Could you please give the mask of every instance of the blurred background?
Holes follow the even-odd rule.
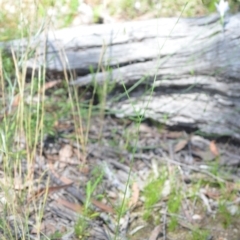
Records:
[[[216,12],[215,3],[217,1],[211,0],[84,0],[14,0],[0,0],[0,41],[18,38],[30,34],[36,34],[40,31],[42,31],[42,27],[47,25],[56,28],[60,28],[79,25],[81,24],[106,23],[112,23],[122,21],[145,19],[159,17],[177,17],[181,16],[186,17],[193,17],[207,15]],[[229,0],[230,9],[230,13],[235,13],[239,10],[240,0]]]

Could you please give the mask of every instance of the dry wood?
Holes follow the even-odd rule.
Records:
[[[103,25],[83,26],[59,30],[28,41],[23,40],[10,42],[3,44],[6,50],[12,48],[22,53],[26,52],[27,46],[36,49],[34,57],[29,59],[27,64],[30,69],[35,67],[46,66],[48,71],[61,72],[65,69],[73,71],[75,78],[71,84],[78,86],[85,86],[92,83],[94,78],[99,84],[108,81],[115,83],[117,91],[114,92],[119,98],[109,98],[107,108],[114,112],[119,117],[133,116],[141,114],[156,121],[172,126],[186,127],[206,133],[224,135],[240,140],[240,98],[240,85],[238,80],[240,76],[239,45],[240,34],[239,30],[240,24],[240,14],[226,18],[226,26],[223,32],[217,15],[207,17],[183,19],[171,18],[166,18],[135,22],[122,23],[111,25]],[[126,91],[120,87],[124,84],[129,91],[130,99],[126,95]],[[93,75],[89,72],[91,67],[97,73]],[[153,90],[147,92],[146,88]],[[113,71],[107,71],[110,67]]]

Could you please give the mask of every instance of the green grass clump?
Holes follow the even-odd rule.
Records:
[[[233,220],[233,218],[231,214],[227,208],[226,203],[227,202],[220,202],[218,206],[218,210],[219,218],[221,219],[223,227],[226,229],[230,226]]]
[[[61,239],[61,238],[63,235],[63,233],[62,233],[57,230],[57,231],[50,235],[49,237],[51,240],[60,239]]]
[[[158,202],[159,202],[162,196],[162,192],[164,185],[164,184],[167,180],[168,175],[167,174],[166,168],[162,167],[164,168],[160,171],[160,177],[150,180],[150,181],[145,187],[143,193],[144,198],[145,196],[144,207],[145,211],[144,215],[144,219],[148,221],[151,215],[153,206]]]
[[[96,190],[98,185],[100,184],[103,178],[103,172],[102,170],[98,168],[94,168],[91,175],[91,179],[87,182],[85,193],[86,193],[86,197],[83,210],[82,217],[81,215],[75,224],[74,228],[75,234],[78,238],[79,239],[85,239],[89,235],[87,230],[89,226],[89,222],[85,219],[92,219],[96,218],[99,214],[93,211],[91,205],[92,196]]]
[[[169,231],[173,231],[177,228],[178,224],[178,214],[180,210],[182,202],[182,196],[181,189],[177,189],[173,187],[173,189],[171,192],[171,193],[168,198],[167,207],[168,212],[170,215],[170,221],[168,225]]]
[[[192,236],[191,240],[197,240],[208,239],[209,235],[210,235],[209,231],[202,229],[196,229],[192,231]]]

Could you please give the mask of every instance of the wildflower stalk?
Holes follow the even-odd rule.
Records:
[[[223,0],[220,0],[218,4],[216,2],[215,5],[217,10],[220,15],[220,23],[222,27],[223,31],[224,31],[225,20],[224,18],[226,14],[226,13],[229,9],[229,5],[227,1]]]

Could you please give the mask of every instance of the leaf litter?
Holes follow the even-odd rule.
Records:
[[[34,173],[38,182],[26,202],[25,208],[32,212],[29,222],[29,238],[38,239],[39,233],[43,238],[57,232],[62,234],[60,239],[113,239],[117,232],[120,239],[191,239],[192,233],[198,229],[207,229],[209,238],[216,239],[223,237],[227,239],[237,239],[240,234],[238,227],[239,221],[233,221],[227,228],[215,221],[220,200],[224,200],[226,194],[232,195],[232,199],[225,200],[226,207],[232,218],[239,215],[239,185],[237,181],[240,175],[240,160],[238,147],[233,145],[214,142],[193,134],[189,135],[182,131],[176,132],[149,126],[145,123],[141,124],[138,133],[135,124],[128,121],[127,126],[123,120],[107,116],[102,124],[101,119],[95,118],[90,128],[85,161],[78,143],[68,138],[69,130],[74,124],[70,121],[64,123],[64,127],[60,127],[61,136],[52,140],[45,140],[44,144],[43,155],[36,154]],[[157,179],[162,179],[160,185],[156,184],[153,190],[157,193],[157,201],[150,206],[150,218],[146,221],[144,216],[146,197],[142,196],[147,185]],[[46,195],[46,200],[41,224],[37,227],[34,204],[42,202]],[[84,236],[76,236],[74,229],[80,218],[87,223]],[[181,195],[181,203],[179,209],[176,213],[170,211],[171,205],[167,206],[170,200]],[[86,190],[90,181],[92,185],[100,178],[98,185],[93,190],[89,200]],[[169,223],[176,218],[178,224],[175,231],[169,231]],[[219,158],[216,166],[217,176],[211,173],[211,165],[215,162]],[[96,142],[101,124],[103,127],[101,142]],[[199,181],[206,182],[194,191],[194,184]],[[23,185],[12,189],[15,191],[31,187]],[[9,227],[13,226],[11,222],[14,216],[6,216],[9,222]],[[223,183],[227,185],[226,189],[222,190],[220,186]],[[133,138],[138,135],[137,141],[127,141]],[[24,217],[20,212],[18,221]],[[162,172],[163,166],[167,166],[166,171]],[[88,215],[85,208],[88,201]],[[180,191],[174,195],[172,195],[172,191]],[[18,176],[17,182],[22,183]],[[227,171],[228,175],[221,174]],[[1,185],[6,184],[1,181]]]

